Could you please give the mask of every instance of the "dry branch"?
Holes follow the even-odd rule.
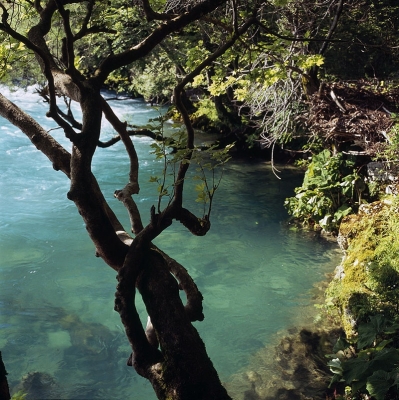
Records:
[[[343,144],[355,144],[369,155],[374,155],[378,144],[386,141],[386,134],[393,125],[392,113],[398,112],[399,96],[399,90],[385,91],[367,82],[358,82],[354,84],[348,83],[336,83],[330,86],[324,84],[319,93],[312,97],[309,102],[309,113],[301,117],[302,122],[309,130],[312,135],[322,137],[327,141],[339,146]]]

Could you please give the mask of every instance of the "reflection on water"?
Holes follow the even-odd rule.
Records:
[[[22,387],[21,378],[39,390],[49,390],[49,398],[124,399],[155,399],[150,385],[125,364],[130,350],[118,316],[112,309],[116,282],[115,273],[94,256],[94,250],[74,205],[65,198],[69,181],[60,173],[53,170],[47,159],[37,152],[22,134],[2,120],[0,140],[0,169],[2,176],[0,183],[0,345],[9,375],[10,384],[16,390]],[[156,244],[185,266],[193,276],[204,296],[205,321],[196,324],[222,380],[226,381],[249,362],[252,355],[269,343],[277,332],[291,325],[309,304],[308,292],[314,283],[323,279],[326,272],[330,272],[338,259],[333,245],[288,229],[282,222],[287,218],[282,203],[301,179],[295,171],[282,168],[282,181],[277,180],[266,163],[232,162],[227,169],[214,205],[211,231],[203,238],[192,237],[182,226],[175,224],[156,240]],[[94,169],[106,196],[122,221],[128,226],[128,219],[122,206],[112,196],[113,192],[124,185],[128,172],[128,162],[120,143],[109,149],[99,149],[94,160]],[[156,200],[156,189],[147,180],[160,170],[160,165],[149,153],[149,138],[137,138],[136,144],[141,164],[141,198],[139,205],[144,221],[148,220],[150,207]],[[144,124],[149,117],[156,116],[156,112],[144,104],[134,101],[116,103],[118,115],[132,115],[133,124]],[[25,95],[23,105],[34,115],[43,111],[44,105],[32,95]],[[70,147],[60,132],[56,131],[59,141]],[[140,304],[140,316],[146,320],[145,309]],[[105,126],[106,136],[113,133]],[[50,122],[42,118],[47,127],[51,127]]]

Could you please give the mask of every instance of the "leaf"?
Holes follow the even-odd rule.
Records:
[[[336,353],[339,351],[342,351],[348,348],[351,344],[343,337],[339,337],[339,338],[333,348],[333,352]]]
[[[324,57],[321,55],[319,55],[315,54],[317,55],[304,56],[300,58],[303,58],[298,60],[298,66],[303,69],[307,70],[314,66],[320,66],[324,64]]]
[[[331,217],[331,215],[327,214],[323,217],[323,218],[319,220],[319,225],[324,229],[328,227]]]
[[[377,370],[368,378],[367,382],[366,387],[368,391],[371,396],[375,397],[376,400],[384,400],[386,394],[390,388],[390,387],[394,385],[394,381],[397,371],[387,372],[381,370]]]
[[[192,85],[193,87],[197,87],[205,83],[206,83],[205,78],[202,74],[198,75],[194,78]]]
[[[344,204],[338,208],[339,209],[335,212],[334,217],[335,221],[338,222],[344,217],[352,212],[352,208],[348,205],[346,203]]]
[[[375,348],[376,351],[380,351],[386,347],[387,345],[392,343],[393,342],[392,339],[388,339],[390,340],[384,340],[379,343],[378,344]]]
[[[332,372],[335,374],[342,375],[343,371],[343,370],[340,359],[339,358],[335,358],[333,359],[326,364],[330,367],[331,372]]]
[[[370,318],[370,322],[366,323],[360,324],[358,331],[358,340],[357,345],[358,349],[361,349],[372,344],[376,338],[379,333],[382,333],[385,328],[386,324],[386,320],[383,315],[378,314]]]
[[[366,383],[367,373],[369,366],[369,360],[362,358],[355,358],[342,362],[343,374],[344,380],[345,378],[346,383],[350,384],[354,381],[360,381]]]
[[[203,182],[199,184],[198,183],[195,187],[195,190],[198,192],[203,192],[205,188],[205,183]]]
[[[212,164],[210,163],[206,163],[201,166],[205,169],[212,170]]]
[[[392,370],[399,361],[399,350],[394,348],[385,348],[380,351],[376,352],[375,356],[371,362],[372,364],[373,370],[383,370],[387,371]]]

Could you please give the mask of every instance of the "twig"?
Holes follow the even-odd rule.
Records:
[[[330,93],[331,97],[341,111],[344,113],[347,111],[344,106],[340,103],[333,90],[331,90]]]

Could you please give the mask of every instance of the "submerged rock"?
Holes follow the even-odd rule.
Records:
[[[327,365],[326,354],[330,354],[335,343],[341,332],[339,329],[326,330],[318,329],[311,330],[306,328],[300,329],[293,328],[281,339],[277,346],[271,352],[270,347],[263,349],[256,354],[251,365],[254,369],[235,375],[231,381],[226,385],[233,398],[239,400],[325,400],[328,394],[328,386],[332,375]]]
[[[326,355],[331,354],[336,341],[343,331],[338,326],[336,320],[328,318],[324,314],[320,314],[315,305],[323,303],[325,290],[334,275],[328,274],[325,281],[318,282],[309,293],[311,302],[298,313],[292,322],[295,327],[278,333],[272,342],[255,353],[252,357],[248,366],[239,373],[233,375],[229,381],[225,384],[228,391],[234,400],[326,400],[330,394],[328,388],[332,375],[327,365],[328,359]]]
[[[39,372],[31,372],[27,374],[22,377],[21,381],[14,390],[15,393],[22,393],[25,397],[23,398],[27,400],[46,399],[54,399],[61,398],[60,396],[61,392],[58,384],[54,378],[49,374],[43,372]]]

